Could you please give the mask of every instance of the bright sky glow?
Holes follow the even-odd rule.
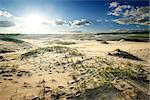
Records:
[[[41,31],[43,27],[43,23],[44,19],[43,20],[42,16],[38,15],[32,15],[24,18],[26,19],[23,21],[24,25],[23,25],[25,29],[23,30],[26,32],[30,32],[35,33],[33,32]]]

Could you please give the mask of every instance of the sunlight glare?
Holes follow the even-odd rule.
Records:
[[[25,20],[24,25],[25,23],[25,31],[30,32],[35,32],[40,31],[41,28],[42,30],[44,18],[42,16],[38,15],[32,15],[25,18]]]

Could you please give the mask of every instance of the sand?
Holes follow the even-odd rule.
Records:
[[[31,45],[33,47],[23,49],[23,47],[27,47],[27,44],[22,44],[21,46],[15,43],[10,42],[0,41],[1,50],[7,48],[12,50],[15,52],[0,53],[1,60],[0,65],[0,100],[44,100],[54,100],[61,99],[59,100],[74,99],[84,100],[82,99],[91,100],[86,96],[92,96],[96,100],[96,98],[109,100],[108,95],[112,96],[112,100],[133,100],[134,98],[147,100],[149,95],[147,82],[149,77],[149,60],[150,56],[149,52],[150,48],[150,43],[146,42],[112,41],[108,41],[107,40],[108,44],[104,44],[99,41],[91,40],[76,40],[74,39],[66,40],[66,42],[72,41],[76,44],[68,45],[61,45],[54,42],[59,40],[57,39],[21,39]],[[123,78],[118,76],[114,76],[109,80],[113,81],[109,83],[114,85],[110,88],[106,86],[107,83],[101,81],[103,80],[107,81],[100,76],[100,80],[96,77],[101,69],[112,65],[113,66],[118,66],[122,68],[127,68],[129,67],[136,72],[137,78],[136,80],[129,78]],[[55,46],[59,46],[70,48],[72,49],[66,49],[69,51],[63,51],[59,53],[54,51],[39,51],[34,54],[36,55],[30,55],[25,58],[21,59],[21,55],[27,52],[40,48]],[[142,59],[142,61],[135,60],[113,56],[107,54],[117,49],[121,50],[132,54]],[[137,73],[136,68],[139,64],[145,66],[141,68],[143,69],[142,75],[147,75],[140,79]],[[84,55],[77,55],[78,52],[82,53]],[[59,39],[61,41],[65,41],[65,39]],[[10,47],[7,45],[12,45],[15,47]],[[74,50],[74,53],[70,52]],[[5,48],[2,47],[5,46]],[[98,93],[101,92],[101,94]]]

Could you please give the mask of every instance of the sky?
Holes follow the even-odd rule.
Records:
[[[128,31],[133,30],[148,30],[149,26],[149,1],[147,0],[86,0],[33,0],[0,0],[0,33],[41,33],[45,34],[54,33],[86,33],[109,32]]]

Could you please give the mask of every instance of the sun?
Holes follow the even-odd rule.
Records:
[[[27,17],[26,16],[24,21],[25,31],[28,32],[36,32],[41,31],[41,30],[43,26],[44,18],[42,16],[38,15],[31,15]]]

